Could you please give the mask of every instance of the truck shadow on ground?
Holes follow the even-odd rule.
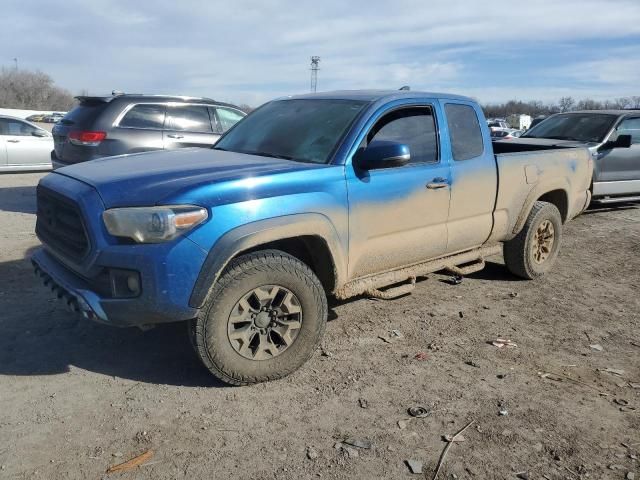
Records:
[[[32,186],[20,186],[16,187],[0,187],[0,211],[7,211],[11,212],[35,214],[36,212],[36,188]],[[0,185],[2,181],[2,177],[0,174]]]
[[[486,261],[485,268],[477,272],[468,275],[468,278],[479,280],[500,281],[517,282],[525,280],[512,274],[503,263],[492,261]]]
[[[195,354],[188,339],[187,328],[184,323],[162,325],[145,332],[135,328],[127,329],[114,328],[88,321],[70,312],[43,286],[32,272],[29,259],[0,263],[0,282],[3,286],[0,297],[0,375],[25,376],[62,374],[78,369],[147,383],[199,387],[217,387],[226,386],[210,375]]]

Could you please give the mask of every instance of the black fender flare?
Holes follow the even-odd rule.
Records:
[[[341,244],[339,236],[334,226],[326,216],[316,213],[304,213],[271,218],[249,223],[235,228],[222,235],[209,251],[196,281],[188,304],[194,308],[201,308],[204,304],[210,289],[217,280],[229,262],[241,252],[275,241],[305,236],[313,236],[322,239],[327,247],[333,263],[336,288],[345,282],[347,271],[346,255]]]

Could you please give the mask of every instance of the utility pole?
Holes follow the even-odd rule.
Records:
[[[18,58],[16,57],[13,59],[15,63],[15,69],[17,72],[18,68]]]
[[[317,73],[318,75],[320,57],[318,56],[312,56],[311,59],[311,87],[310,89],[313,94],[317,91]]]

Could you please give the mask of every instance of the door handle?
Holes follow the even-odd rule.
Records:
[[[7,142],[12,143],[19,143],[20,141],[21,140],[13,139],[8,139]]]
[[[448,187],[449,185],[448,181],[444,178],[440,177],[435,177],[433,181],[427,184],[426,187],[428,189],[434,190]]]
[[[175,139],[181,139],[185,137],[183,135],[175,134],[170,134],[166,135],[170,138]]]

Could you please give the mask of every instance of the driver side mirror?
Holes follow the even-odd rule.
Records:
[[[41,130],[35,130],[30,134],[33,136],[43,138],[43,137],[47,137],[49,136],[48,132]]]
[[[615,140],[604,143],[600,148],[600,150],[619,148],[630,148],[632,144],[632,136],[628,134],[622,134],[617,136]]]
[[[406,165],[410,159],[410,151],[407,145],[395,142],[387,141],[373,141],[367,147],[357,151],[354,157],[354,164],[359,168],[366,170],[396,167]]]

